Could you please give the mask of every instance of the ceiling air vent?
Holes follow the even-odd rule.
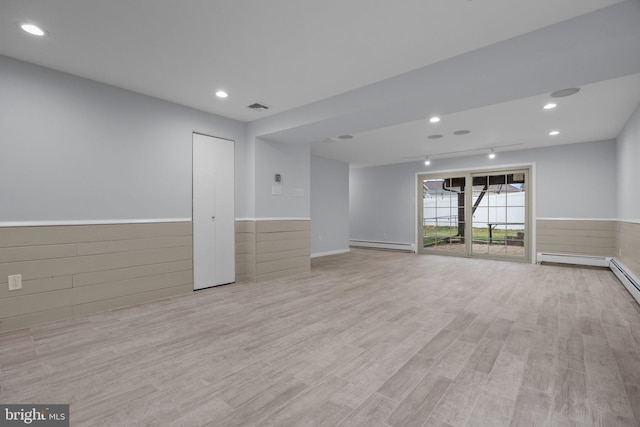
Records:
[[[269,108],[269,107],[263,104],[256,102],[248,106],[248,108],[252,109],[256,111],[261,111],[268,110]]]

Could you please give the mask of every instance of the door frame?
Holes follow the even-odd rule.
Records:
[[[415,197],[414,210],[414,227],[415,232],[414,245],[416,253],[420,253],[421,236],[420,233],[420,219],[421,215],[418,208],[420,203],[419,198],[422,197],[422,186],[418,185],[419,176],[424,175],[440,175],[444,178],[455,175],[467,175],[487,173],[499,171],[520,170],[528,170],[529,183],[527,190],[530,194],[528,196],[529,205],[526,212],[528,221],[529,231],[527,246],[525,250],[528,254],[529,259],[520,260],[512,258],[497,258],[475,257],[479,259],[503,259],[511,261],[536,263],[536,234],[537,230],[536,223],[536,192],[537,188],[536,181],[536,162],[529,163],[509,164],[500,164],[483,167],[458,169],[436,170],[425,170],[420,172],[416,172],[414,178],[414,193]],[[450,256],[469,257],[469,255],[461,255],[456,253],[448,254],[444,252],[437,255]],[[471,221],[465,223],[466,228],[471,228]],[[466,235],[471,231],[467,229],[464,234]]]
[[[213,287],[236,283],[237,277],[235,247],[235,230],[236,224],[235,217],[235,200],[236,196],[235,179],[236,153],[236,141],[231,139],[196,131],[192,131],[191,136],[191,200],[191,206],[192,212],[191,216],[192,236],[192,276],[193,290],[194,292]],[[232,244],[234,264],[234,268],[233,281],[228,283],[221,283],[206,287],[195,289],[196,284],[195,281],[195,251],[194,226],[195,224],[194,217],[194,139],[194,135],[198,135],[226,141],[233,143],[233,155],[234,159],[232,183],[233,190],[234,224],[233,223],[234,231],[234,236]]]

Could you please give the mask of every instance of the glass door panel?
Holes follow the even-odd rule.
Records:
[[[525,258],[527,254],[525,243],[526,231],[526,171],[473,176],[473,200],[472,231],[473,235],[472,254],[487,255],[499,258]]]
[[[422,223],[420,229],[421,243],[421,252],[432,252],[465,253],[465,243],[464,239],[465,227],[465,193],[466,177],[461,177],[419,179],[422,185],[421,214]]]

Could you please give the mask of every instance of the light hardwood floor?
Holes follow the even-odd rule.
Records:
[[[243,283],[201,291],[194,294],[43,325],[0,335],[0,403],[71,403],[71,425],[117,426],[167,425],[382,426],[627,426],[640,425],[640,309],[609,271],[353,249],[352,253],[314,259],[311,273],[260,283]]]

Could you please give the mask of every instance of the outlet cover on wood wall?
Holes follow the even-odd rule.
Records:
[[[17,274],[19,275],[12,275],[8,276],[8,283],[9,291],[22,289],[22,278],[21,274]]]

